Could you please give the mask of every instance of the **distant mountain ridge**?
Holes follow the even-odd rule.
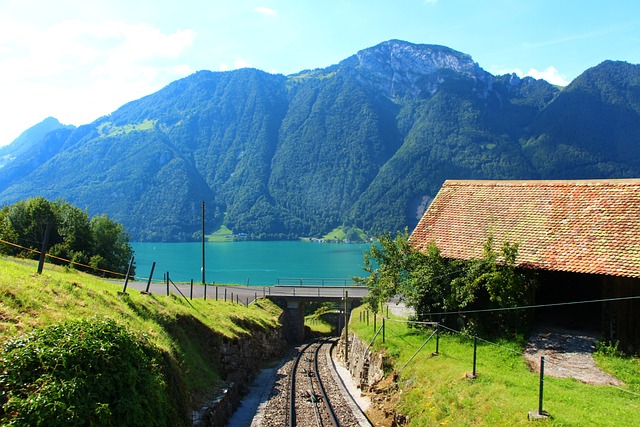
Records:
[[[198,238],[202,199],[207,207],[207,233],[223,224],[254,239],[286,239],[301,236],[320,236],[339,226],[356,227],[372,233],[412,228],[445,179],[484,179],[619,178],[640,176],[640,66],[609,60],[584,72],[563,90],[543,81],[511,75],[492,76],[466,55],[446,47],[392,40],[361,51],[335,65],[285,76],[249,69],[221,72],[202,71],[172,83],[154,94],[129,103],[90,124],[76,128],[55,128],[43,135],[33,134],[0,150],[0,158],[13,158],[9,164],[0,162],[0,202],[5,203],[36,195],[65,199],[96,214],[105,213],[124,224],[134,240],[166,241]],[[20,173],[4,174],[11,164],[19,166]],[[47,155],[33,157],[46,148]]]

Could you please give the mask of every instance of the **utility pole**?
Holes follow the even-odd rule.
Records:
[[[348,342],[349,344],[348,325],[349,319],[348,310],[349,306],[348,301],[348,291],[344,291],[344,320],[345,342],[345,346],[344,355],[345,363],[348,362]]]
[[[203,199],[202,204],[202,283],[204,286],[206,282],[205,279],[205,203]]]

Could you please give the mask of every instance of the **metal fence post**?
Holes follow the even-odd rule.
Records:
[[[373,314],[373,328],[374,332],[377,331],[377,314],[375,311]]]
[[[348,346],[349,341],[348,330],[349,315],[348,304],[348,291],[344,290],[344,314],[345,318],[344,319],[345,339],[345,343],[344,358],[345,362],[348,362],[348,350],[349,344]]]
[[[382,323],[382,342],[385,343],[385,320],[383,316]]]
[[[150,274],[148,280],[147,285],[145,291],[145,293],[149,293],[150,286],[156,263],[157,262],[153,261]]]
[[[541,356],[540,369],[539,391],[539,400],[538,415],[542,416],[543,414],[543,401],[544,379],[544,356]]]
[[[46,225],[45,232],[41,249],[37,270],[37,274],[42,274],[43,269],[46,256],[47,249],[52,226],[52,221],[48,221]]]
[[[134,256],[132,256],[129,263],[126,275],[123,289],[122,293],[126,295],[126,291],[129,279],[130,272],[134,261]]]
[[[473,379],[477,377],[476,371],[477,355],[477,335],[474,335],[474,342],[473,361],[473,369],[471,378]]]

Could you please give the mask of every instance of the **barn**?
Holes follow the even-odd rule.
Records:
[[[535,322],[577,329],[589,329],[597,332],[605,339],[619,342],[621,349],[633,353],[640,353],[640,179],[614,179],[610,180],[550,180],[502,181],[450,180],[445,182],[410,236],[410,243],[421,251],[434,242],[445,258],[470,260],[482,258],[482,249],[489,236],[493,237],[496,249],[506,242],[519,244],[517,263],[519,268],[536,269],[540,286],[536,289],[535,304],[547,306],[535,310]]]

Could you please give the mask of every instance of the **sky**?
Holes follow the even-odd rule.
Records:
[[[387,40],[398,39],[418,44],[439,44],[468,54],[485,70],[495,75],[515,72],[521,76],[530,76],[565,86],[587,69],[609,59],[640,63],[640,1],[629,0],[254,0],[0,0],[0,145],[8,144],[30,127],[51,116],[65,124],[82,125],[115,111],[121,105],[159,90],[171,82],[200,70],[225,71],[246,67],[287,75],[308,69],[324,68]]]

